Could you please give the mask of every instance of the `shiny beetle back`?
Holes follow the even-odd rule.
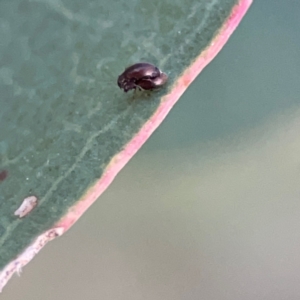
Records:
[[[151,90],[160,87],[165,84],[168,78],[166,74],[160,71],[157,67],[152,64],[148,63],[137,63],[133,65],[126,68],[124,72],[118,77],[118,86],[126,92],[133,89]]]

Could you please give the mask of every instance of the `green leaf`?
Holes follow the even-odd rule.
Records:
[[[23,267],[50,240],[66,231],[100,195],[107,188],[119,171],[137,151],[162,121],[187,87],[222,48],[250,6],[252,0],[241,0],[135,1],[115,1],[45,0],[29,1],[0,1],[1,40],[0,45],[0,123],[0,270],[0,291],[14,273]],[[169,75],[168,85],[156,92],[146,93],[123,93],[115,82],[126,66],[140,61],[147,61],[155,64]],[[37,197],[37,205],[23,217],[15,213],[25,198],[31,196]]]

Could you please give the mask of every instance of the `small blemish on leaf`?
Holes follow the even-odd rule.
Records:
[[[38,200],[36,196],[31,196],[26,198],[25,198],[22,203],[20,207],[14,212],[14,215],[19,217],[20,218],[24,217],[25,216],[32,211],[32,210],[37,204]]]
[[[0,172],[0,182],[5,180],[6,179],[8,174],[7,170],[3,170],[1,171]]]

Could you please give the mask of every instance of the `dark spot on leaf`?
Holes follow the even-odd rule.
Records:
[[[8,172],[6,170],[2,170],[1,172],[0,170],[0,182],[5,180],[7,178]]]

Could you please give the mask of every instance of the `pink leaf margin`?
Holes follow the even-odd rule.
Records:
[[[14,273],[20,273],[21,269],[50,241],[66,232],[98,198],[106,189],[114,179],[118,173],[141,147],[161,123],[186,89],[198,75],[214,58],[219,53],[246,13],[252,3],[252,0],[241,0],[234,7],[228,19],[210,44],[183,73],[176,81],[169,94],[163,97],[160,105],[154,114],[144,125],[141,129],[127,145],[124,149],[113,158],[107,167],[102,177],[91,187],[87,191],[77,203],[69,209],[68,213],[56,224],[51,228],[36,238],[34,242],[22,253],[15,259],[8,264],[0,273],[0,293]]]

